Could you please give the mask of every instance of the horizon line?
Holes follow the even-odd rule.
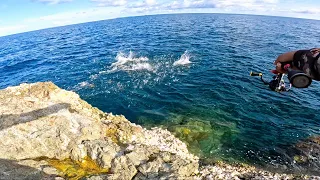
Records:
[[[65,27],[70,26],[79,25],[89,23],[93,23],[97,22],[104,21],[112,20],[129,18],[134,17],[138,17],[155,16],[166,15],[170,15],[197,14],[211,14],[230,15],[239,15],[258,16],[270,17],[289,18],[296,19],[307,20],[320,21],[320,19],[315,19],[299,17],[284,16],[270,15],[257,14],[235,13],[200,13],[196,12],[190,13],[182,13],[176,12],[178,13],[174,13],[152,14],[127,16],[112,18],[108,18],[100,20],[89,21],[85,22],[63,25],[37,29],[33,30],[27,31],[11,34],[0,36],[0,38],[17,35],[21,34],[28,33],[45,30],[50,29]]]

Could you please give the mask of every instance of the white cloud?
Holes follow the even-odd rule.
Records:
[[[219,8],[220,10],[227,9],[236,9],[241,8],[245,10],[249,10],[274,9],[279,2],[279,0],[177,0],[173,1],[163,0],[164,1],[156,0],[136,0],[132,1],[122,0],[118,1],[106,0],[92,0],[90,1],[95,2],[100,6],[121,6],[125,7],[129,10],[131,9],[135,11],[139,8],[142,10],[146,10],[153,11],[156,9],[163,11],[166,10],[198,9]]]
[[[94,3],[96,8],[90,8],[82,10],[68,11],[40,17],[26,19],[16,23],[17,25],[8,25],[4,26],[4,23],[0,21],[0,36],[21,32],[59,26],[107,19],[130,16],[154,14],[173,13],[210,13],[214,12],[225,13],[235,13],[252,14],[271,15],[286,16],[308,18],[319,19],[320,10],[313,8],[308,8],[304,6],[300,7],[297,3],[294,7],[289,5],[295,2],[286,1],[287,6],[283,5],[284,0],[204,0],[89,0]],[[40,2],[48,4],[57,4],[65,2],[70,2],[75,0],[30,0],[36,2]]]
[[[60,25],[74,24],[78,23],[91,21],[100,20],[118,17],[120,12],[117,8],[108,8],[104,7],[98,8],[99,7],[95,8],[87,9],[83,10],[66,12],[54,14],[52,15],[44,16],[36,18],[30,18],[25,20],[25,23],[50,23]]]
[[[128,3],[127,0],[90,0],[93,2],[97,3],[99,7],[100,5],[101,7],[104,6],[106,7],[111,6],[124,6]]]
[[[28,27],[25,25],[11,25],[7,26],[0,26],[0,36],[9,34],[15,32],[20,32],[18,31],[22,32],[26,30],[25,29]]]
[[[251,10],[258,9],[256,10],[262,9],[262,7],[268,8],[278,3],[278,1],[276,0],[215,0],[216,7],[221,9],[230,8],[238,9],[239,10],[238,8],[247,8],[247,10]]]
[[[116,7],[111,8],[105,7],[96,7],[98,8],[93,8],[75,11],[64,12],[35,18],[28,18],[21,21],[18,25],[14,25],[0,26],[0,36],[35,30],[53,27],[88,22],[115,18],[124,16],[128,16],[128,14],[121,14],[122,10]]]
[[[258,11],[262,12],[271,11],[275,10],[276,6],[277,6],[278,0],[184,0],[166,1],[162,1],[162,3],[159,3],[159,0],[157,2],[154,0],[145,0],[143,1],[134,1],[128,2],[125,6],[127,9],[127,11],[136,12],[155,13],[167,11],[174,11],[178,10],[180,11],[188,9],[213,9],[225,11],[234,11],[232,10],[241,11]]]
[[[165,2],[160,3],[154,0],[146,0],[144,1],[140,1],[133,3],[130,4],[126,6],[127,10],[131,10],[136,12],[139,11],[143,12],[146,11],[150,11],[154,12],[155,10],[163,12],[166,11],[179,10],[186,9],[205,8],[215,8],[215,4],[211,1],[205,0],[184,0]]]
[[[206,0],[184,0],[183,3],[182,7],[185,8],[214,8],[216,7],[216,3],[214,1]]]
[[[258,0],[255,2],[260,3],[264,3],[271,4],[275,4],[279,2],[279,0]]]
[[[58,4],[67,2],[71,2],[74,0],[32,0],[34,1],[44,3],[53,5],[54,4]]]
[[[302,9],[292,9],[291,11],[295,13],[306,14],[320,14],[320,13],[319,9],[313,8],[304,8]]]
[[[157,0],[145,0],[145,2],[146,4],[151,6],[157,4],[156,1]]]
[[[157,9],[162,8],[162,4],[165,4],[163,3],[159,3],[155,0],[142,0],[144,1],[139,1],[128,3],[126,7],[127,9],[134,8],[147,8],[152,9],[156,8]]]

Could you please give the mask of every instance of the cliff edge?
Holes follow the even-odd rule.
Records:
[[[32,83],[13,87],[9,87],[0,91],[0,179],[121,179],[125,180],[134,179],[289,179],[296,178],[292,175],[280,174],[263,171],[248,166],[236,167],[223,164],[199,167],[199,158],[189,153],[185,144],[175,137],[168,131],[158,128],[147,130],[138,125],[131,123],[123,116],[112,115],[111,113],[105,113],[82,100],[76,93],[64,90],[49,82]]]

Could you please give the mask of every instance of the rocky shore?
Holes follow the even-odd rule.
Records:
[[[189,153],[185,144],[175,137],[167,130],[156,128],[149,130],[128,121],[125,117],[103,112],[84,101],[75,93],[61,89],[49,81],[44,83],[24,84],[14,87],[9,87],[0,91],[0,179],[88,179],[92,180],[109,179],[119,179],[124,180],[137,179],[320,179],[319,177],[300,176],[287,174],[279,174],[261,170],[248,166],[233,166],[221,163],[213,165],[199,166],[199,158]]]

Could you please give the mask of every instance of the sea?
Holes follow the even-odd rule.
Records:
[[[300,49],[308,49],[320,46],[320,21],[294,18],[251,15],[223,14],[169,14],[121,18],[59,27],[0,37],[0,88],[42,81],[51,81],[60,87],[78,93],[82,99],[106,112],[124,116],[132,122],[148,128],[159,127],[168,129],[187,144],[191,152],[199,155],[204,163],[214,163],[218,161],[225,161],[229,163],[244,163],[268,169],[286,172],[301,169],[288,152],[291,147],[308,138],[320,135],[320,83],[314,80],[308,89],[293,88],[287,92],[274,92],[257,77],[250,76],[250,71],[263,73],[266,80],[271,80],[273,76],[270,72],[274,67],[273,63],[279,54]]]

